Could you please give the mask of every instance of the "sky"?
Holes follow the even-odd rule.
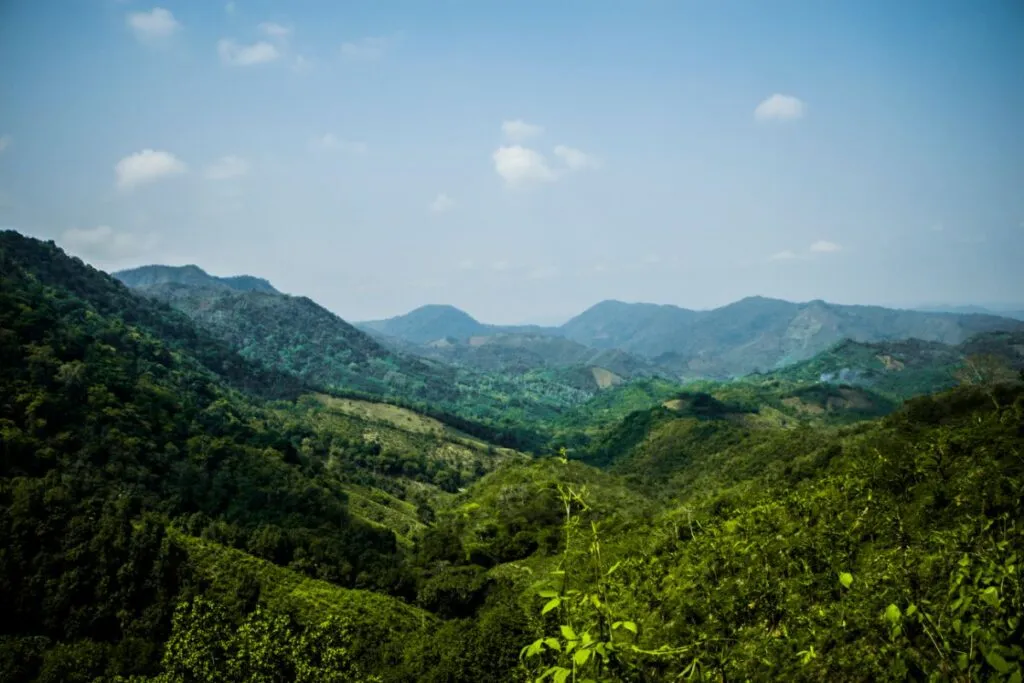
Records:
[[[385,318],[431,302],[452,304],[489,323],[557,323],[606,298],[712,308],[750,295],[905,307],[927,303],[1019,306],[1024,296],[1024,4],[1014,0],[794,1],[638,0],[479,1],[142,0],[2,0],[0,9],[0,226],[50,240],[105,271],[152,263],[196,264],[216,275],[249,274],[267,278],[282,291],[311,297],[347,320]]]

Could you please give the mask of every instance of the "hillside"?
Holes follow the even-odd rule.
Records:
[[[280,293],[267,280],[247,275],[220,277],[210,275],[196,265],[178,266],[151,265],[120,271],[111,274],[129,287],[136,288],[155,285],[174,284],[188,285],[198,287],[208,287],[217,289],[226,288],[239,291],[248,291],[270,293]]]
[[[569,369],[576,368],[589,371],[606,371],[622,381],[640,377],[660,376],[669,377],[668,373],[647,360],[617,349],[595,349],[558,336],[503,332],[492,332],[485,335],[473,336],[464,341],[448,338],[421,345],[407,344],[397,347],[419,356],[483,372],[498,373],[520,373],[541,369]],[[580,387],[592,391],[605,388],[607,385],[594,378]]]
[[[488,373],[469,367],[457,367],[392,350],[306,297],[170,283],[143,286],[135,290],[146,297],[162,302],[187,315],[198,326],[247,359],[299,378],[308,386],[332,393],[387,400],[423,410],[499,443],[522,449],[541,448],[545,423],[567,409],[586,401],[600,387],[581,388],[553,376]]]
[[[554,460],[498,471],[472,486],[428,534],[435,557],[454,544],[468,574],[473,566],[517,581],[539,621],[535,641],[524,651],[527,668],[536,676],[553,669],[623,681],[673,680],[690,675],[705,680],[906,680],[938,671],[957,672],[956,679],[1015,680],[1023,654],[1015,617],[1024,604],[1019,557],[1024,548],[1019,485],[1024,472],[1013,452],[1021,447],[1023,389],[1003,386],[918,399],[884,420],[849,427],[783,428],[747,423],[746,410],[717,400],[691,398],[618,443],[613,467],[601,475],[577,463]],[[610,649],[575,660],[566,648]],[[451,676],[461,669],[454,658],[439,662]]]
[[[1024,332],[988,332],[977,335],[957,345],[952,345],[914,340],[866,343],[845,340],[811,358],[776,371],[767,376],[788,381],[862,386],[898,399],[903,399],[951,388],[961,382],[958,378],[967,357],[986,356],[998,359],[1010,374],[1024,369]]]

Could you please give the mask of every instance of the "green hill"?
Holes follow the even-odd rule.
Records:
[[[784,380],[805,383],[844,384],[866,387],[899,400],[950,388],[959,384],[958,376],[967,357],[986,356],[998,359],[1010,373],[1024,370],[1024,332],[989,332],[977,335],[957,345],[911,340],[865,343],[846,340],[809,359],[774,372],[768,376]]]

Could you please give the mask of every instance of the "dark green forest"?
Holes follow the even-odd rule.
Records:
[[[705,377],[645,371],[594,387],[579,378],[608,377],[584,363],[479,366],[453,365],[386,347],[307,299],[281,295],[263,280],[144,283],[160,293],[136,291],[46,243],[3,231],[0,241],[0,681],[424,681],[433,683],[531,681],[1021,681],[1024,673],[1024,341],[1017,326],[998,331],[987,317],[955,344],[906,338],[883,342],[835,341],[809,359],[723,380],[717,370],[759,363],[727,356]],[[660,309],[633,310],[622,335],[631,349],[662,348],[641,326],[667,318],[697,325],[693,315]],[[884,309],[833,313],[886,325]],[[604,327],[592,321],[574,325],[577,345]],[[722,328],[753,335],[745,314]],[[538,343],[532,329],[531,355],[563,344]]]

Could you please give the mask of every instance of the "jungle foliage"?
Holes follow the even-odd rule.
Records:
[[[48,245],[2,232],[0,263],[0,615],[0,679],[15,681],[463,681],[878,680],[1021,681],[1024,658],[1024,526],[1024,386],[986,342],[958,368],[957,388],[901,403],[869,388],[772,376],[680,387],[656,378],[618,386],[551,419],[535,458],[488,443],[483,433],[393,405],[309,392],[307,381],[243,355],[172,308],[144,298]]]

